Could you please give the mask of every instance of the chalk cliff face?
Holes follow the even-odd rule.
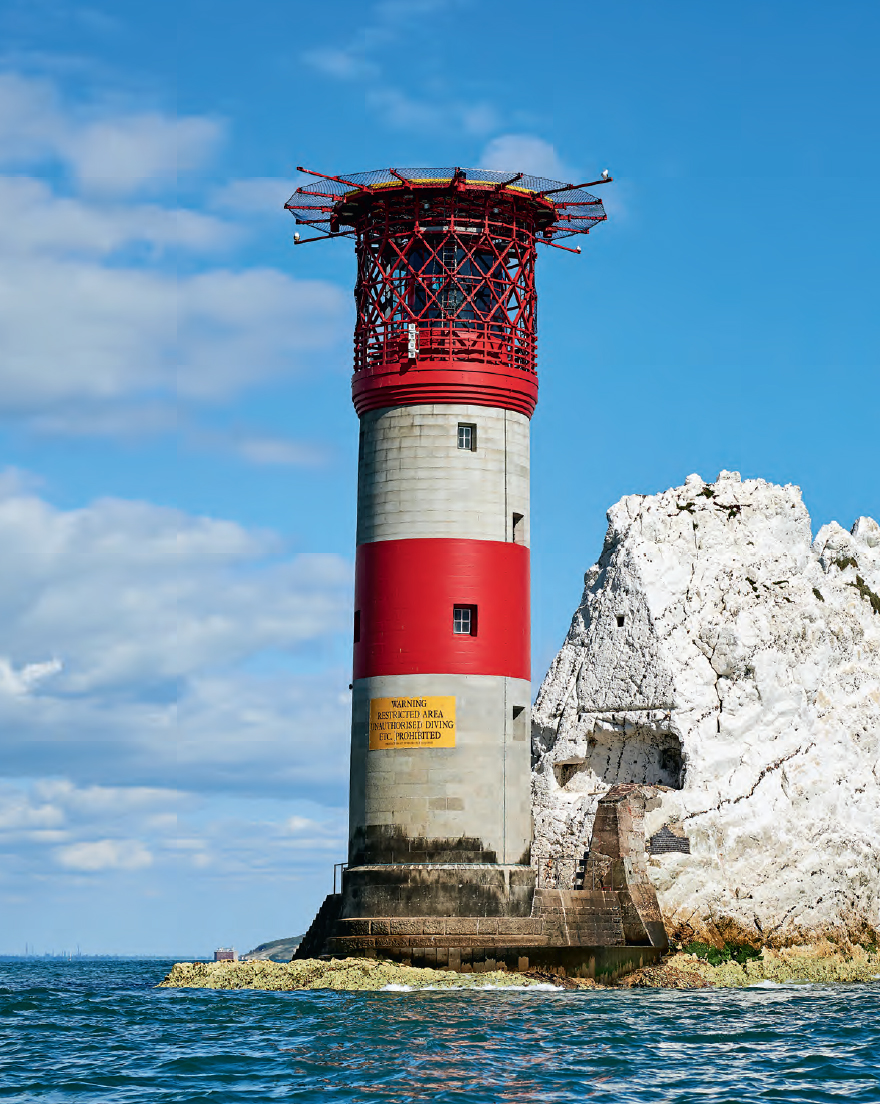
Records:
[[[546,880],[568,889],[587,844],[598,799],[614,784],[638,782],[657,787],[646,817],[646,835],[654,838],[648,869],[672,937],[751,941],[782,945],[836,935],[865,940],[880,929],[880,525],[861,517],[850,532],[831,522],[812,541],[810,519],[798,490],[722,472],[713,485],[692,474],[683,486],[655,496],[627,496],[611,509],[602,558],[586,573],[584,594],[568,634],[539,691],[533,715],[535,861]]]

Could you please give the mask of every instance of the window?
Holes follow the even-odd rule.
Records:
[[[475,636],[477,629],[477,606],[460,606],[456,605],[453,610],[453,631],[455,635],[468,635]]]
[[[470,451],[476,451],[477,444],[476,441],[476,424],[458,423],[458,448]]]
[[[354,643],[358,643],[360,640],[360,633],[361,627],[360,623],[361,619],[361,610],[354,611],[354,620],[353,635]]]
[[[616,615],[617,627],[623,627],[625,622],[625,615]]]
[[[512,541],[515,543],[524,543],[524,514],[514,512],[512,515]]]
[[[513,740],[521,742],[527,740],[528,726],[528,712],[526,707],[521,705],[514,705],[512,708],[512,720]]]

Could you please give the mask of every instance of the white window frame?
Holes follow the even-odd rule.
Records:
[[[474,635],[475,607],[468,605],[457,605],[453,607],[453,631],[454,635]]]
[[[477,447],[477,426],[473,423],[458,423],[457,432],[457,446],[460,450],[476,452]],[[468,444],[463,444],[463,438],[466,430],[467,434]]]

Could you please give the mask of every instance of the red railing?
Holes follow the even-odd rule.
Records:
[[[534,278],[536,215],[535,204],[511,193],[461,192],[440,189],[430,192],[408,193],[398,191],[387,196],[374,196],[357,225],[358,280],[356,288],[355,373],[369,373],[412,360],[488,364],[531,373],[536,371],[536,295]],[[412,326],[416,332],[418,352],[410,358]]]
[[[533,335],[517,334],[513,336],[488,333],[483,329],[469,329],[445,326],[420,325],[416,332],[417,362],[463,362],[536,373],[536,342]],[[409,360],[410,337],[408,330],[402,331],[399,326],[394,330],[386,330],[381,340],[358,351],[356,344],[355,362],[361,365],[360,371],[382,370],[397,366],[405,367]],[[362,339],[358,334],[355,343]]]

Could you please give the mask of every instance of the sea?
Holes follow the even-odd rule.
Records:
[[[266,1102],[444,1102],[484,1104],[507,1101],[711,1104],[880,1102],[880,980],[861,985],[762,985],[742,990],[609,990],[501,989],[353,992],[314,991],[280,992],[156,989],[172,961],[0,959],[0,1102],[47,1102],[262,1104]]]

